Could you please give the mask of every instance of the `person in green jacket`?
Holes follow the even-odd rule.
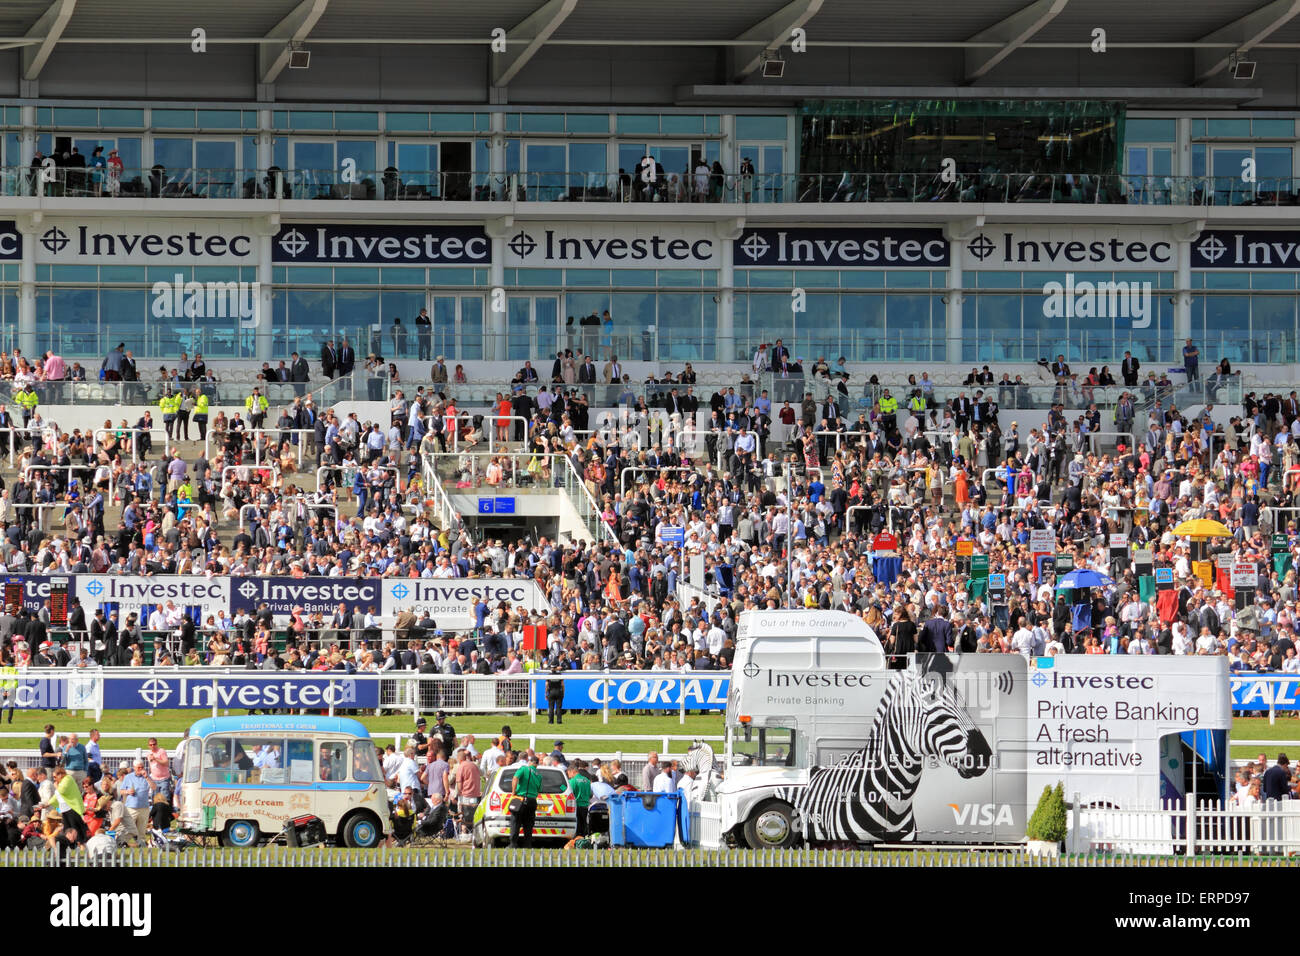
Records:
[[[588,836],[588,809],[591,801],[592,791],[591,782],[579,765],[581,761],[576,761],[569,768],[568,775],[569,779],[568,786],[569,792],[573,794],[576,805],[577,825],[576,836],[583,837]]]
[[[542,783],[540,773],[537,768],[538,757],[534,755],[516,769],[512,781],[512,795],[522,798],[522,806],[511,814],[509,847],[522,846],[526,848],[532,845],[537,807],[537,799]],[[518,834],[523,830],[522,841]]]
[[[84,822],[84,814],[85,810],[80,787],[74,777],[61,765],[54,770],[55,786],[55,799],[64,824],[64,832],[68,837],[70,846],[84,844],[89,837]]]
[[[199,436],[199,441],[206,441],[210,400],[208,395],[199,389],[194,389],[195,394],[192,418],[198,428]]]

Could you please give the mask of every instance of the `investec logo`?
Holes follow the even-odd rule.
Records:
[[[376,586],[371,583],[357,583],[346,581],[306,581],[302,583],[273,579],[246,579],[234,588],[239,596],[250,601],[265,601],[278,604],[311,602],[350,603],[361,601],[372,602],[376,600]]]
[[[1130,281],[1075,282],[1074,273],[1066,273],[1066,283],[1051,281],[1043,286],[1043,314],[1045,318],[1060,319],[1078,318],[1131,319],[1134,330],[1150,327],[1152,319],[1151,299],[1153,283]]]
[[[243,235],[230,236],[206,235],[191,231],[187,233],[125,233],[91,232],[89,226],[81,225],[72,237],[57,226],[52,226],[41,235],[39,242],[46,252],[57,258],[66,252],[69,256],[123,257],[136,256],[154,258],[186,256],[192,258],[228,260],[232,258],[248,260],[251,256],[251,238]]]
[[[328,682],[300,677],[288,678],[276,681],[200,678],[191,682],[190,678],[169,679],[154,677],[142,681],[135,693],[148,708],[186,708],[231,707],[257,709],[269,707],[311,707],[347,704],[356,701],[355,680],[339,679]]]
[[[145,601],[151,603],[168,600],[182,601],[186,603],[198,603],[208,600],[222,600],[226,593],[224,582],[199,577],[162,580],[107,575],[91,578],[83,585],[79,576],[79,590],[83,590],[95,601],[124,601],[128,602]]]
[[[210,319],[237,319],[242,327],[256,326],[260,307],[261,283],[240,281],[224,282],[209,281],[205,282],[185,281],[182,274],[176,273],[172,281],[157,281],[152,287],[153,300],[151,310],[155,318],[170,319],[187,318]]]
[[[707,238],[692,240],[681,238],[668,238],[655,234],[647,238],[556,237],[553,230],[546,229],[541,244],[527,231],[521,230],[507,241],[507,247],[520,260],[536,259],[551,262],[581,262],[602,259],[621,261],[675,262],[709,262],[713,256],[713,241]]]
[[[961,826],[979,826],[1014,825],[1014,817],[1011,806],[1006,804],[976,803],[961,804],[949,803],[949,807],[953,812],[955,824]]]

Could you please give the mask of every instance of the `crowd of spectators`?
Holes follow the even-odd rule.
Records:
[[[775,400],[762,389],[725,386],[698,397],[692,368],[646,385],[632,407],[595,417],[587,394],[567,385],[581,370],[561,351],[551,371],[555,389],[514,388],[485,410],[458,408],[453,387],[441,381],[395,389],[386,419],[368,423],[297,396],[268,410],[213,416],[208,455],[153,445],[151,412],[133,426],[107,427],[98,442],[35,416],[14,482],[0,493],[0,554],[8,571],[449,577],[524,575],[536,579],[550,606],[540,613],[507,606],[473,608],[475,628],[446,633],[418,606],[397,633],[369,607],[343,607],[331,615],[296,612],[287,622],[257,608],[196,622],[161,608],[160,629],[176,636],[154,648],[151,662],[372,670],[403,668],[468,673],[574,668],[710,669],[730,667],[738,614],[747,607],[835,607],[865,616],[895,655],[918,649],[1002,652],[1227,654],[1237,669],[1293,669],[1296,589],[1290,558],[1273,561],[1265,531],[1295,533],[1295,522],[1268,519],[1266,508],[1293,506],[1300,416],[1294,397],[1248,395],[1227,430],[1215,424],[1211,406],[1195,416],[1132,393],[1102,413],[1094,403],[1068,418],[1061,403],[1026,434],[998,408],[996,379],[977,371],[971,394],[940,401],[927,374],[898,397],[883,387],[868,408],[848,400],[846,364],[811,363],[801,401]],[[429,456],[456,459],[443,484],[561,484],[568,457],[600,515],[597,542],[473,540],[463,526],[437,527],[423,483]],[[0,655],[18,663],[144,663],[151,622],[74,609],[86,656],[21,640],[35,614],[0,623]],[[1183,519],[1221,520],[1230,532],[1216,547],[1258,565],[1256,603],[1239,611],[1225,591],[1193,573],[1193,542],[1172,530]],[[1114,573],[1115,585],[1094,592],[1087,617],[1071,612],[1049,582],[1036,580],[1028,548],[1030,532],[1045,530],[1076,565]],[[1161,602],[1129,561],[1114,563],[1106,545],[1112,533],[1128,533],[1131,548],[1152,548],[1155,566],[1173,569],[1177,600]],[[954,550],[966,539],[1008,583],[998,602],[969,585]],[[887,527],[900,539],[897,565],[878,577],[871,539]],[[678,592],[688,560],[702,554],[708,587]],[[541,624],[552,637],[545,652],[523,651],[523,628]],[[754,369],[790,368],[790,353],[779,339]],[[611,354],[602,373],[584,373],[611,385],[625,376]],[[489,441],[497,453],[467,465]],[[254,416],[277,423],[254,435]],[[121,516],[105,528],[106,509],[118,505]],[[519,376],[539,377],[527,362]]]

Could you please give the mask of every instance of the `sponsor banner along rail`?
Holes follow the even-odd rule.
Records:
[[[502,602],[533,612],[545,611],[549,605],[541,588],[531,578],[458,578],[454,579],[311,577],[146,576],[98,574],[38,575],[16,574],[2,576],[5,583],[21,585],[23,608],[38,612],[50,595],[50,582],[54,576],[67,581],[70,595],[78,596],[89,618],[99,606],[118,611],[120,624],[133,612],[143,621],[154,607],[171,603],[201,620],[220,611],[233,615],[241,611],[255,611],[265,602],[274,615],[286,617],[298,606],[307,614],[319,611],[328,618],[341,603],[360,615],[372,609],[390,622],[403,609],[427,610],[441,629],[466,630],[475,627],[474,604],[482,597],[493,610]]]
[[[647,672],[639,676],[594,675],[588,679],[578,671],[565,674],[563,708],[569,710],[614,709],[623,708],[677,710],[725,710],[730,684],[730,675],[688,676]],[[537,680],[534,687],[536,707],[546,709],[546,680]]]

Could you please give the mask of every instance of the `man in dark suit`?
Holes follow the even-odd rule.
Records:
[[[306,385],[310,380],[308,362],[295,351],[291,355],[292,360],[289,368],[290,380],[295,386],[294,393],[299,396],[306,393]]]
[[[328,379],[332,379],[334,375],[337,362],[337,354],[335,350],[333,340],[331,339],[321,347],[321,365],[324,376]]]
[[[355,352],[345,337],[341,341],[336,364],[336,370],[339,377],[350,375],[354,369],[355,363]]]
[[[1059,380],[1063,378],[1067,378],[1070,374],[1070,369],[1064,358],[1063,354],[1058,354],[1057,359],[1050,366],[1050,370],[1053,376]]]
[[[1290,775],[1289,768],[1289,761],[1285,753],[1280,753],[1276,764],[1264,773],[1262,783],[1262,796],[1264,800],[1279,800],[1290,799],[1292,795],[1289,784]]]
[[[564,353],[558,351],[553,365],[551,375],[551,382],[558,383],[563,381],[562,373]]]
[[[923,627],[918,642],[918,651],[922,653],[947,653],[950,646],[952,637],[952,626],[946,618],[946,610],[940,607],[935,610],[935,615],[928,620]]]
[[[596,367],[590,355],[587,355],[583,364],[579,369],[578,379],[581,384],[593,384],[596,382],[597,372]]]
[[[1121,366],[1122,379],[1125,386],[1131,388],[1137,386],[1138,380],[1138,372],[1140,368],[1140,361],[1133,357],[1129,351],[1125,351],[1123,360]]]

